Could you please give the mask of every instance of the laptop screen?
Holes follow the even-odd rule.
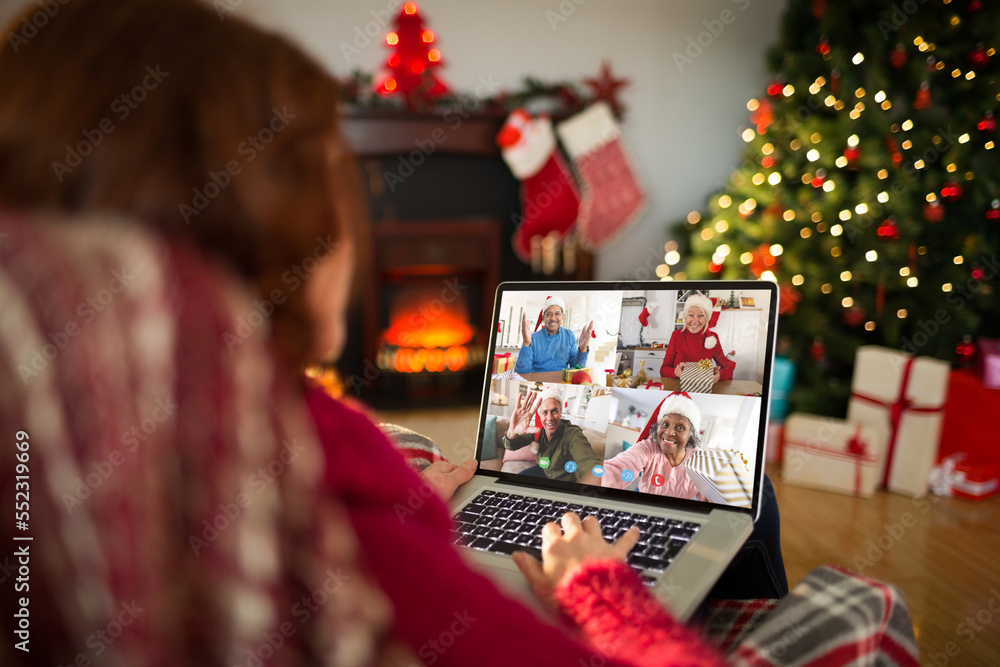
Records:
[[[477,455],[481,472],[515,483],[664,505],[719,505],[742,509],[756,517],[762,478],[778,293],[774,283],[747,281],[667,281],[628,283],[504,283],[497,289],[489,371],[484,393]]]

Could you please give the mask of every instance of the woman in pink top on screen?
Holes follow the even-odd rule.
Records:
[[[705,500],[689,476],[683,464],[689,452],[698,445],[701,414],[697,404],[686,392],[671,392],[659,405],[653,413],[635,445],[604,463],[605,472],[602,478],[602,486],[614,488],[626,488],[635,477],[642,473],[638,487],[640,492],[690,499]]]
[[[708,297],[694,293],[685,300],[683,314],[684,328],[672,332],[660,370],[660,377],[680,378],[684,365],[690,363],[696,363],[704,359],[711,359],[715,366],[713,383],[732,380],[735,367],[735,362],[727,358],[717,334],[709,329],[712,325],[713,303]]]

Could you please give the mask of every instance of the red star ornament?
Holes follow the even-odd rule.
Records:
[[[584,79],[584,83],[594,92],[595,101],[605,101],[610,105],[616,117],[620,119],[624,112],[624,107],[617,98],[618,91],[631,83],[630,79],[626,78],[617,79],[612,76],[610,62],[602,61],[600,76],[596,78]]]

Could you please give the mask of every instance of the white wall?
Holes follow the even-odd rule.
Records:
[[[763,52],[775,41],[784,0],[482,0],[421,0],[417,3],[437,37],[446,64],[441,75],[455,90],[473,92],[482,77],[515,90],[527,74],[547,81],[574,80],[598,75],[601,59],[609,58],[615,74],[632,79],[621,97],[628,108],[624,137],[648,194],[648,212],[618,242],[598,252],[596,278],[648,277],[636,267],[654,267],[662,259],[663,245],[669,238],[666,225],[705,205],[705,199],[739,162],[744,144],[738,135],[739,125],[748,123],[746,101],[759,93],[768,81]],[[389,28],[380,28],[376,39],[348,61],[340,44],[352,46],[357,32],[389,6],[391,0],[357,0],[335,3],[324,0],[215,0],[235,6],[235,12],[290,35],[342,77],[357,67],[373,73],[389,54],[380,39]],[[699,38],[707,46],[680,70],[672,56],[696,44]],[[0,0],[0,19],[7,19],[22,2]],[[567,20],[550,24],[552,16],[561,17],[560,6]],[[725,10],[731,22],[727,26],[719,20]],[[720,33],[713,37],[704,22]]]
[[[621,98],[628,108],[624,137],[648,193],[649,209],[624,237],[598,254],[596,275],[600,280],[635,276],[636,267],[659,263],[668,234],[667,224],[703,207],[708,194],[738,165],[744,145],[737,129],[748,122],[747,100],[759,93],[768,81],[763,52],[775,41],[784,0],[561,0],[488,0],[477,2],[458,0],[422,0],[417,4],[435,32],[446,64],[441,74],[455,90],[473,91],[482,77],[516,89],[527,74],[546,80],[575,80],[597,75],[603,58],[609,59],[616,75],[632,79]],[[356,68],[374,72],[390,52],[375,39],[348,63],[339,44],[352,45],[356,32],[389,4],[389,0],[356,0],[338,5],[320,0],[243,0],[237,11],[291,34],[341,76]],[[678,67],[672,54],[682,53],[700,38],[707,45],[693,61]],[[546,11],[559,15],[560,6],[569,14],[564,21],[550,24]],[[719,32],[717,38],[708,31],[706,20]],[[728,26],[718,19],[728,9]]]

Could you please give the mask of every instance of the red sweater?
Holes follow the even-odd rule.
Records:
[[[663,363],[660,370],[660,377],[679,378],[674,368],[681,362],[697,362],[710,357],[720,369],[720,381],[732,380],[735,366],[735,362],[726,357],[720,340],[715,332],[691,334],[686,328],[673,331],[667,347]],[[714,338],[716,345],[710,349],[705,347],[706,337]]]
[[[577,667],[582,664],[699,666],[724,664],[722,658],[690,629],[669,615],[645,589],[636,575],[625,564],[603,560],[582,566],[556,593],[566,627],[559,627],[499,591],[491,581],[468,568],[451,542],[451,521],[446,505],[435,496],[422,496],[422,482],[368,417],[314,389],[309,391],[306,398],[326,454],[325,478],[348,512],[361,546],[363,559],[395,607],[394,637],[406,644],[428,665],[507,666],[524,663]],[[605,663],[597,654],[616,658]]]

